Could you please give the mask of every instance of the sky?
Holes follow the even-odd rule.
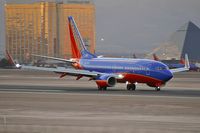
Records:
[[[179,27],[190,21],[194,22],[198,26],[200,26],[200,0],[94,0],[96,7],[96,43],[96,49],[97,53],[112,53],[125,54],[149,52],[153,49],[169,39],[170,35],[176,31]],[[3,31],[3,13],[2,6],[3,0],[0,0],[1,4],[0,15],[0,31]],[[0,44],[2,45],[4,42],[4,33],[0,32],[1,37]],[[24,0],[7,0],[10,1],[26,1]],[[35,0],[28,0],[33,1]]]

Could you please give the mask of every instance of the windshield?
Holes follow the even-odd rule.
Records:
[[[161,71],[164,70],[168,70],[169,69],[168,66],[164,65],[166,64],[157,63],[153,65],[155,70]]]

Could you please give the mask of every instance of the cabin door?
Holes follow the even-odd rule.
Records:
[[[150,74],[150,72],[151,64],[148,64],[146,68],[146,75],[149,76]]]

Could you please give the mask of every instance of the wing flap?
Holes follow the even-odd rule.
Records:
[[[108,74],[104,73],[95,72],[91,72],[86,70],[80,70],[69,68],[65,68],[61,67],[57,68],[48,68],[42,67],[30,66],[26,66],[22,65],[21,68],[21,69],[30,70],[35,70],[44,71],[51,72],[60,73],[65,75],[76,76],[83,76],[87,77],[96,78],[102,75],[108,75]],[[116,78],[117,79],[123,79],[123,75],[121,74],[109,74],[110,76],[112,76]]]

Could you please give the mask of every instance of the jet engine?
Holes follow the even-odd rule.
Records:
[[[100,87],[111,87],[115,86],[115,85],[117,82],[116,78],[114,76],[108,75],[103,75],[101,76],[97,79],[96,80],[97,85]]]

